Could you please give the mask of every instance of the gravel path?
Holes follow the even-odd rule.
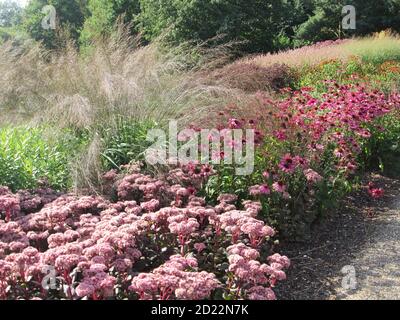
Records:
[[[357,282],[352,291],[350,280],[346,279],[345,288],[339,287],[333,297],[338,299],[367,300],[372,299],[377,300],[400,300],[400,199],[396,198],[391,205],[391,209],[377,217],[374,222],[375,227],[369,236],[369,240],[367,244],[363,249],[356,253],[356,257],[350,262],[356,272],[355,277]]]
[[[338,215],[331,217],[314,230],[310,241],[303,243],[287,243],[279,250],[291,257],[293,266],[288,273],[288,279],[277,291],[278,299],[313,300],[339,300],[343,299],[356,300],[400,300],[400,181],[387,178],[377,175],[366,176],[366,181],[373,180],[376,184],[385,188],[386,196],[380,200],[371,200],[364,189],[350,198],[344,203]]]

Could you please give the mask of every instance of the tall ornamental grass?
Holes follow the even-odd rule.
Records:
[[[317,65],[322,62],[331,59],[339,60],[345,63],[354,56],[360,56],[366,62],[382,63],[389,60],[400,60],[400,41],[399,37],[389,32],[381,32],[369,37],[332,41],[327,41],[291,50],[275,53],[269,53],[267,54],[244,58],[241,62],[253,64],[263,67],[267,67],[278,63],[287,65],[291,67],[298,68],[309,66]]]
[[[221,83],[208,83],[205,79],[205,71],[225,61],[229,57],[224,48],[206,51],[200,46],[193,48],[185,44],[178,48],[166,48],[158,40],[147,46],[140,46],[137,40],[129,35],[125,26],[118,25],[110,37],[97,39],[82,53],[71,43],[57,52],[49,52],[38,44],[23,49],[6,43],[0,47],[0,111],[2,115],[0,125],[6,126],[11,124],[48,125],[61,130],[66,129],[84,133],[87,138],[87,148],[81,152],[72,151],[76,159],[73,173],[75,186],[83,187],[96,185],[97,181],[103,170],[135,159],[146,144],[127,152],[132,147],[143,142],[143,134],[135,141],[136,128],[145,127],[150,123],[156,123],[162,127],[172,118],[186,124],[207,114],[209,110],[216,109],[226,104],[228,99],[240,96],[237,89],[228,89]]]

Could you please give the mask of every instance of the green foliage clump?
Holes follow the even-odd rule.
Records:
[[[400,157],[400,122],[399,120],[400,114],[399,110],[397,113],[392,113],[383,117],[377,122],[377,126],[370,128],[372,135],[371,139],[366,142],[363,146],[363,152],[360,160],[364,163],[365,168],[374,170],[379,169],[389,176],[400,177],[400,165],[399,161]]]
[[[69,132],[62,134],[58,134],[55,138],[53,131],[48,131],[44,128],[14,127],[5,127],[0,129],[0,185],[4,185],[9,187],[13,190],[36,188],[40,180],[44,180],[48,182],[50,186],[58,190],[63,190],[68,189],[71,185],[70,162],[79,150],[84,142]]]
[[[103,170],[118,169],[123,165],[129,164],[133,161],[137,161],[144,160],[144,151],[152,144],[146,140],[148,131],[149,130],[157,126],[153,121],[141,122],[127,120],[121,117],[118,117],[114,126],[111,128],[103,127],[100,133],[103,147],[101,153]]]
[[[12,41],[13,45],[17,47],[18,46],[23,46],[24,43],[29,40],[29,36],[22,30],[16,27],[0,27],[0,44],[4,44],[3,43],[8,41]]]

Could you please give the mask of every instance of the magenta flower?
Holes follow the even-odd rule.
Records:
[[[271,191],[268,185],[264,184],[265,185],[261,185],[260,188],[260,193],[264,195],[268,195],[272,192]]]
[[[277,192],[282,193],[286,192],[286,187],[284,183],[282,182],[274,182],[272,188],[273,186],[273,190]]]
[[[286,154],[282,159],[279,165],[279,168],[286,173],[293,173],[296,168],[296,163],[292,156],[290,154]]]

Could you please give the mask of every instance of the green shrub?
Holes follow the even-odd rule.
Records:
[[[378,169],[391,176],[400,177],[400,124],[399,120],[400,114],[400,110],[396,113],[392,113],[385,116],[378,120],[377,127],[371,127],[370,129],[373,133],[371,138],[363,146],[363,152],[361,156],[361,161],[364,165],[366,169],[370,169],[374,170]]]
[[[4,185],[9,187],[13,190],[34,188],[37,187],[40,180],[44,180],[48,182],[50,186],[58,190],[67,189],[71,184],[71,180],[69,162],[79,150],[82,143],[77,137],[68,132],[54,136],[54,132],[49,129],[40,128],[18,127],[13,128],[12,127],[0,128],[0,185]]]

